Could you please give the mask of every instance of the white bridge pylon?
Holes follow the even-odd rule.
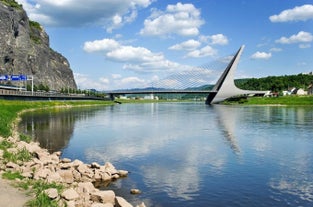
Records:
[[[208,96],[206,100],[206,104],[213,104],[221,102],[227,99],[235,96],[246,95],[263,95],[267,93],[269,91],[258,91],[244,90],[240,89],[235,85],[234,80],[234,72],[236,69],[239,62],[239,60],[244,48],[244,45],[242,45],[230,62],[221,76]]]

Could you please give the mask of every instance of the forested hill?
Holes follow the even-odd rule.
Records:
[[[303,88],[305,91],[309,85],[313,83],[313,75],[311,74],[299,74],[297,75],[273,76],[270,76],[262,78],[235,79],[235,82],[236,86],[242,89],[251,90],[270,90],[274,92],[279,92],[285,90],[287,90],[293,87],[299,88]]]

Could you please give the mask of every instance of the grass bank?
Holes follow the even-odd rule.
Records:
[[[16,101],[0,100],[0,136],[5,137],[9,137],[12,133],[12,125],[13,121],[17,119],[19,113],[24,110],[35,109],[45,108],[62,107],[76,107],[90,105],[110,105],[114,104],[113,102],[109,101],[93,101],[95,100],[89,101]]]
[[[313,106],[313,96],[281,96],[279,97],[250,97],[247,99],[242,99],[230,102],[226,101],[225,104],[235,104],[254,105],[277,105],[296,106]]]
[[[105,105],[111,105],[115,102],[107,101],[29,101],[14,101],[0,100],[0,149],[2,158],[0,158],[0,171],[5,169],[5,165],[10,162],[11,163],[15,163],[17,164],[26,162],[32,159],[34,155],[25,149],[17,150],[13,152],[8,149],[15,148],[14,144],[11,140],[10,136],[14,133],[14,121],[17,120],[19,113],[25,110],[41,109],[45,108],[66,107],[94,106]],[[1,173],[2,178],[16,181],[15,185],[18,187],[30,192],[33,195],[35,195],[34,199],[31,200],[25,205],[30,207],[45,206],[57,207],[60,204],[55,201],[50,199],[43,191],[52,187],[57,189],[59,193],[65,187],[55,183],[50,184],[44,181],[28,179],[23,177],[20,172],[5,171]],[[19,140],[27,142],[31,142],[31,137],[26,136],[21,134],[18,138]]]

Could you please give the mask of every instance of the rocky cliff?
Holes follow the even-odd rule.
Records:
[[[49,38],[43,27],[36,22],[30,21],[22,6],[11,5],[2,0],[0,0],[0,75],[14,75],[18,74],[29,75],[33,75],[35,85],[43,84],[53,90],[58,90],[62,88],[71,88],[75,89],[77,88],[71,68],[67,59],[60,54],[51,49],[49,45]]]

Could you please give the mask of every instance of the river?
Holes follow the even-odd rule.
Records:
[[[277,207],[296,206],[313,206],[313,107],[258,106],[232,106],[218,105],[208,106],[203,103],[150,103],[148,104],[124,104],[105,107],[89,107],[66,109],[43,110],[24,113],[18,131],[30,135],[44,147],[51,151],[62,151],[62,156],[72,159],[79,159],[87,163],[96,162],[103,164],[107,161],[112,162],[116,168],[131,171],[126,179],[120,179],[101,189],[113,189],[117,195],[122,196],[134,205],[143,200],[147,207],[182,207],[187,206],[208,207],[212,206],[249,207],[273,206]],[[138,195],[130,195],[130,188],[138,188],[143,192]]]

